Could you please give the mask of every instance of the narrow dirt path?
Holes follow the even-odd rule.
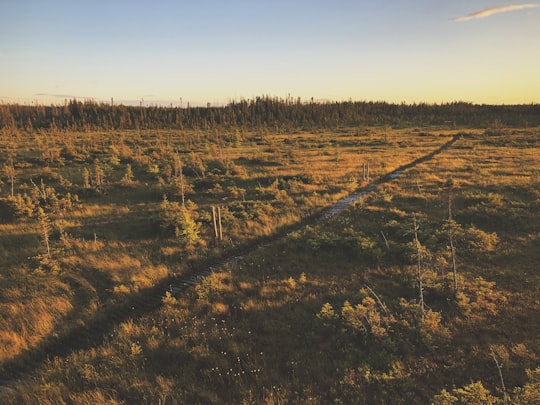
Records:
[[[195,285],[203,278],[227,265],[241,261],[247,255],[261,248],[284,238],[291,232],[300,230],[309,225],[315,224],[337,215],[367,194],[377,190],[383,185],[401,176],[405,171],[431,159],[438,154],[447,149],[460,139],[463,135],[457,134],[450,140],[435,150],[413,161],[398,168],[328,207],[310,220],[302,222],[264,241],[251,246],[242,251],[226,256],[212,264],[195,269],[188,275],[180,277],[171,277],[161,282],[157,285],[132,296],[128,302],[109,306],[83,325],[75,327],[67,334],[51,337],[38,346],[24,353],[12,360],[0,365],[0,400],[3,393],[8,392],[17,380],[33,372],[48,359],[66,356],[75,351],[88,349],[99,345],[115,326],[129,319],[136,318],[158,308],[162,305],[162,299],[167,291],[174,295],[179,295],[188,288]]]

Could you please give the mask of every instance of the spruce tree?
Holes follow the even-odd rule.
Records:
[[[181,206],[181,221],[179,225],[179,236],[186,245],[191,246],[197,243],[199,239],[199,235],[196,222],[193,219],[189,211],[185,206]]]

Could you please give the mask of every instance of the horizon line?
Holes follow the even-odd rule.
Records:
[[[253,101],[259,98],[266,99],[266,98],[281,101],[289,101],[295,105],[299,100],[302,105],[307,105],[312,103],[317,104],[346,103],[384,103],[392,105],[404,105],[408,106],[421,105],[440,106],[452,104],[469,104],[479,106],[524,106],[539,105],[540,101],[535,101],[515,103],[495,103],[477,102],[462,100],[442,101],[438,102],[418,101],[407,102],[405,101],[397,101],[357,99],[350,98],[344,99],[318,98],[286,97],[263,95],[249,98],[243,97],[229,99],[225,102],[221,101],[187,101],[179,99],[175,101],[169,100],[144,101],[143,99],[138,100],[134,99],[123,99],[115,100],[113,96],[108,100],[98,99],[94,97],[77,97],[73,96],[64,98],[62,102],[41,102],[36,99],[32,100],[27,98],[25,101],[9,101],[12,97],[5,97],[0,96],[0,105],[4,105],[43,106],[61,107],[73,102],[101,104],[112,106],[116,106],[154,108],[179,108],[183,109],[192,108],[223,108],[232,104],[244,101]]]

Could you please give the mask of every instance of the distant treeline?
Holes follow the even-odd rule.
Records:
[[[190,107],[184,108],[160,106],[138,106],[115,105],[90,101],[67,100],[63,105],[40,105],[0,104],[0,127],[22,130],[47,129],[78,130],[143,129],[213,129],[217,128],[256,129],[267,129],[271,131],[288,131],[296,129],[307,129],[378,125],[410,126],[415,125],[446,125],[483,127],[498,126],[540,126],[540,104],[518,105],[479,105],[462,102],[439,104],[395,104],[383,102],[306,102],[299,99],[283,99],[272,97],[259,97],[249,100],[234,101],[224,106]]]

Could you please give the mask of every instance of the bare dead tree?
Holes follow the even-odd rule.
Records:
[[[46,250],[46,255],[49,259],[51,257],[50,240],[50,235],[52,228],[50,220],[48,216],[40,206],[37,213],[40,231],[43,241],[44,246]]]
[[[504,404],[508,404],[506,389],[502,372],[502,367],[503,365],[499,362],[495,353],[493,349],[493,346],[490,345],[490,349],[491,355],[495,363],[498,370],[498,372],[501,384],[501,388],[503,393],[503,398]]]
[[[447,225],[448,235],[451,251],[452,268],[454,285],[454,291],[457,295],[458,289],[457,267],[456,260],[456,251],[455,247],[454,238],[455,222],[452,217],[452,199],[453,181],[450,179],[448,182],[448,218]]]
[[[367,285],[364,286],[372,293],[373,297],[374,296],[381,307],[385,312],[387,314],[389,313],[387,308],[386,307],[374,291],[374,290]]]
[[[418,238],[418,231],[419,229],[415,213],[413,213],[413,226],[414,242],[416,251],[417,263],[417,278],[419,293],[419,304],[421,315],[422,320],[424,319],[425,311],[425,304],[423,292],[423,288],[422,254],[422,248]]]
[[[183,171],[183,166],[180,158],[178,152],[176,152],[174,163],[175,176],[180,178],[181,193],[182,205],[185,206],[185,189]]]
[[[41,181],[40,186],[36,185],[33,179],[30,179],[31,184],[35,187],[34,188],[42,200],[47,201],[47,194],[46,190],[45,185],[42,178]]]
[[[13,161],[13,159],[10,155],[9,162],[9,163],[5,165],[4,166],[3,170],[5,175],[9,180],[11,185],[11,195],[13,198],[14,194],[14,185],[16,174],[16,172]]]
[[[384,240],[386,248],[388,249],[386,250],[390,250],[390,248],[389,243],[383,231],[381,229],[381,234]]]

